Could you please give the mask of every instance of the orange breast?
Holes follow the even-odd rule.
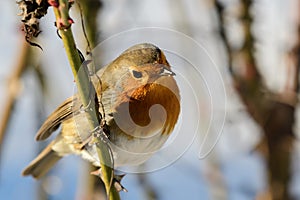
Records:
[[[116,108],[116,120],[121,120],[124,126],[132,126],[137,125],[143,127],[147,127],[147,131],[145,131],[143,136],[147,136],[144,134],[152,134],[152,132],[157,130],[161,130],[162,134],[168,134],[172,132],[177,121],[179,115],[180,109],[180,102],[179,91],[176,83],[173,77],[162,77],[154,82],[138,88],[133,91],[128,102],[124,102]],[[133,126],[126,129],[129,130],[134,130]]]

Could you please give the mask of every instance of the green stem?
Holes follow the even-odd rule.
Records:
[[[96,94],[95,89],[93,85],[90,81],[87,70],[84,66],[81,68],[81,60],[77,50],[71,28],[71,24],[69,19],[69,5],[68,0],[59,0],[59,7],[55,8],[54,6],[54,11],[56,18],[57,26],[59,29],[69,62],[75,79],[78,90],[79,97],[82,101],[83,107],[88,108],[85,113],[89,123],[90,130],[96,130],[99,125],[99,118],[96,112],[98,112],[95,100],[91,98],[90,94]],[[96,140],[99,144],[97,150],[100,161],[102,173],[102,178],[105,185],[106,191],[110,200],[120,199],[119,194],[116,190],[112,183],[113,171],[111,158],[110,154],[109,149],[106,143],[100,139]]]

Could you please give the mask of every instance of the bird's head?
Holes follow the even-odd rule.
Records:
[[[157,47],[151,44],[146,43],[142,44],[138,44],[126,50],[107,67],[106,73],[105,77],[108,77],[111,85],[120,92],[129,92],[135,89],[146,85],[151,83],[155,83],[159,78],[167,76],[173,76],[176,74],[170,70],[170,66],[163,52]]]

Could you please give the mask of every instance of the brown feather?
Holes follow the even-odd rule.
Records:
[[[75,105],[74,102],[75,102],[74,97],[70,97],[59,106],[54,112],[50,114],[46,120],[38,131],[35,138],[37,141],[44,140],[50,136],[60,125],[63,121],[70,118],[75,109],[74,106]]]
[[[26,167],[22,173],[22,175],[26,176],[28,175],[32,175],[33,177],[38,179],[47,173],[62,157],[58,155],[55,151],[52,150],[52,146],[54,143],[54,141],[52,141],[33,161]]]
[[[155,130],[155,128],[159,127],[163,127],[162,134],[170,134],[174,128],[177,121],[180,110],[179,94],[179,90],[175,81],[172,77],[160,77],[157,81],[138,88],[130,94],[130,98],[125,98],[120,97],[123,102],[118,105],[116,109],[116,113],[114,115],[115,120],[117,121],[119,126],[124,127],[129,132],[135,128],[131,126],[135,126],[137,125],[143,127],[148,126],[150,123],[152,127],[149,127],[149,134],[153,133],[151,129]],[[159,105],[163,107],[164,110],[160,109],[153,111],[154,118],[150,118],[149,113],[151,106]],[[134,124],[130,121],[132,120]]]

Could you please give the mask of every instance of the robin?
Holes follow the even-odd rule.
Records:
[[[102,103],[103,109],[98,110],[105,118],[109,132],[108,138],[114,162],[114,167],[138,165],[146,161],[158,150],[162,147],[175,127],[180,111],[180,97],[178,87],[174,78],[175,73],[171,71],[170,66],[163,52],[157,47],[151,44],[146,43],[133,46],[125,51],[112,62],[98,71],[92,79],[98,98]],[[91,134],[79,99],[76,95],[69,98],[58,107],[46,120],[37,133],[36,138],[38,141],[47,139],[53,132],[61,126],[61,130],[57,136],[26,168],[23,172],[25,176],[30,175],[35,178],[39,178],[46,174],[56,162],[66,155],[71,154],[76,154],[81,156],[99,167],[100,165],[95,146],[82,148],[85,139]]]

